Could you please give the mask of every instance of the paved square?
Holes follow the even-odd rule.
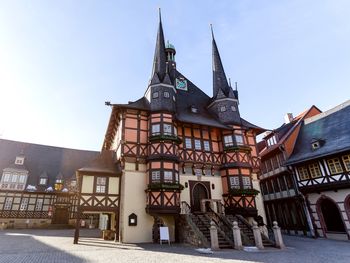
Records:
[[[42,262],[126,262],[189,262],[193,263],[198,262],[277,262],[281,263],[288,262],[350,262],[350,242],[319,239],[316,240],[308,238],[285,236],[285,242],[288,248],[286,250],[270,249],[257,252],[248,252],[232,250],[225,250],[217,251],[210,255],[199,254],[194,248],[178,244],[169,246],[168,245],[146,244],[139,245],[129,244],[120,244],[109,241],[104,241],[95,237],[99,233],[95,230],[85,230],[81,231],[82,236],[79,245],[72,245],[74,230],[6,230],[0,232],[0,262],[23,262],[28,263],[33,262],[37,263]]]

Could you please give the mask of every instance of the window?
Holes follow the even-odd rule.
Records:
[[[152,182],[160,182],[160,171],[152,171],[152,175],[151,173],[152,178]]]
[[[47,178],[40,178],[39,185],[46,185],[47,181]]]
[[[195,148],[197,150],[201,150],[201,141],[197,139],[194,140]]]
[[[153,124],[152,127],[152,135],[156,135],[160,134],[160,124]]]
[[[343,172],[343,170],[341,166],[340,160],[338,158],[335,158],[327,160],[329,169],[331,174],[335,174]]]
[[[195,169],[194,170],[194,174],[197,176],[199,176],[203,175],[202,170],[203,169],[199,169],[197,168]]]
[[[205,141],[207,140],[203,141],[204,149],[206,151],[210,151],[210,145],[209,141]]]
[[[312,145],[312,149],[315,150],[319,148],[320,148],[320,143],[318,140],[317,142],[313,142]]]
[[[153,92],[152,97],[154,99],[159,97],[159,93],[157,92]]]
[[[4,173],[3,178],[3,182],[10,182],[10,176],[11,178],[10,173]]]
[[[172,125],[168,124],[163,124],[163,131],[164,135],[172,135]]]
[[[20,211],[28,210],[27,209],[29,199],[27,198],[22,198],[20,206]]]
[[[320,169],[317,163],[314,163],[309,165],[309,169],[311,177],[311,178],[315,178],[323,176],[322,175]]]
[[[220,106],[219,111],[221,112],[225,112],[226,110],[226,106]]]
[[[267,145],[270,146],[275,145],[277,143],[276,138],[274,135],[268,139],[267,140]]]
[[[234,113],[236,110],[235,106],[231,106],[231,109]]]
[[[305,180],[310,178],[308,172],[307,168],[305,167],[299,167],[298,170],[300,180]]]
[[[164,98],[169,98],[170,96],[169,92],[164,92],[163,96],[164,94]]]
[[[233,146],[233,139],[232,135],[227,135],[229,136],[224,136],[224,146]]]
[[[106,177],[97,177],[96,180],[96,193],[105,193],[106,191]]]
[[[43,199],[37,199],[35,207],[35,211],[41,211],[43,206]]]
[[[13,174],[11,180],[12,184],[13,183],[17,182],[17,174]]]
[[[243,136],[241,135],[237,135],[236,133],[235,138],[237,146],[238,145],[243,145],[244,143]]]
[[[196,106],[191,106],[191,112],[196,113],[198,113],[198,108],[194,107]]]
[[[18,179],[19,183],[20,183],[24,184],[26,180],[26,175],[19,175],[19,181]]]
[[[175,174],[175,182],[178,183],[179,181],[179,174],[177,171]]]
[[[173,172],[171,171],[164,171],[164,182],[171,182],[169,183],[173,182]]]
[[[177,127],[172,128],[174,129],[174,135],[177,136]]]
[[[187,149],[191,149],[192,147],[192,143],[191,138],[185,138],[185,146]]]
[[[350,154],[348,155],[346,155],[342,157],[343,162],[345,167],[347,171],[350,171]]]
[[[204,171],[204,175],[209,176],[213,175],[212,174],[212,173],[211,169],[205,169]]]
[[[231,188],[237,188],[235,189],[239,188],[238,189],[240,188],[239,177],[237,176],[231,176],[233,177],[229,177],[230,183]]]
[[[251,187],[251,182],[250,177],[246,176],[243,176],[242,178],[243,188],[246,189],[250,189]]]
[[[3,205],[3,210],[11,210],[12,208],[13,198],[11,197],[7,197],[5,200],[4,207]]]

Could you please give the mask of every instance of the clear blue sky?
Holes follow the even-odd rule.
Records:
[[[275,128],[283,123],[283,117],[286,112],[297,114],[314,104],[322,110],[326,110],[339,104],[350,98],[350,1],[332,0],[298,0],[252,1],[248,0],[194,1],[51,1],[4,1],[0,1],[0,138],[74,148],[100,150],[110,114],[110,108],[104,106],[104,102],[123,103],[140,98],[144,93],[151,73],[158,19],[157,9],[161,6],[165,36],[176,46],[178,69],[209,95],[212,96],[211,53],[211,40],[209,24],[213,23],[216,38],[227,76],[238,82],[241,115],[251,122],[269,129]]]

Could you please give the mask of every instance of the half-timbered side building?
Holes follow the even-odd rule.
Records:
[[[215,213],[238,214],[248,219],[261,215],[265,218],[257,175],[259,171],[259,162],[255,136],[265,130],[241,118],[239,107],[238,92],[231,87],[227,80],[215,40],[213,35],[213,97],[208,96],[177,69],[175,58],[176,50],[169,42],[165,44],[162,24],[160,20],[158,31],[151,78],[143,98],[127,104],[109,104],[112,110],[103,146],[104,150],[115,152],[114,162],[120,163],[121,171],[120,183],[119,237],[122,242],[148,242],[159,239],[157,231],[159,225],[169,226],[171,240],[175,239],[179,231],[176,227],[181,212],[193,213],[208,212]],[[81,191],[81,198],[86,194]]]
[[[298,187],[306,199],[306,207],[310,211],[312,222],[311,226],[320,237],[333,238],[349,239],[350,235],[350,145],[350,100],[334,108],[305,120],[301,128],[293,153],[287,163],[292,168],[297,181]]]
[[[99,154],[98,152],[77,150],[41,145],[26,143],[0,139],[0,227],[5,228],[15,228],[46,227],[51,224],[74,225],[75,223],[77,208],[77,183],[75,177],[75,171]]]
[[[311,108],[293,118],[291,113],[286,114],[285,119],[285,123],[278,128],[268,132],[261,142],[259,142],[259,154],[261,158],[261,169],[260,182],[267,219],[267,223],[271,228],[273,225],[273,221],[277,221],[282,230],[289,234],[300,235],[313,235],[309,227],[308,221],[309,217],[308,212],[305,208],[303,196],[299,192],[297,186],[293,178],[293,173],[286,167],[285,162],[289,157],[292,154],[301,125],[304,119],[322,112],[313,105]]]

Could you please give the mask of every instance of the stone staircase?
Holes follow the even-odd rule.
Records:
[[[209,243],[209,245],[211,241],[210,232],[210,224],[211,220],[210,217],[205,213],[197,212],[190,215],[191,218],[194,223],[202,233]],[[222,249],[229,248],[233,248],[234,245],[232,240],[231,240],[227,237],[223,231],[218,228],[218,235],[219,247]]]

